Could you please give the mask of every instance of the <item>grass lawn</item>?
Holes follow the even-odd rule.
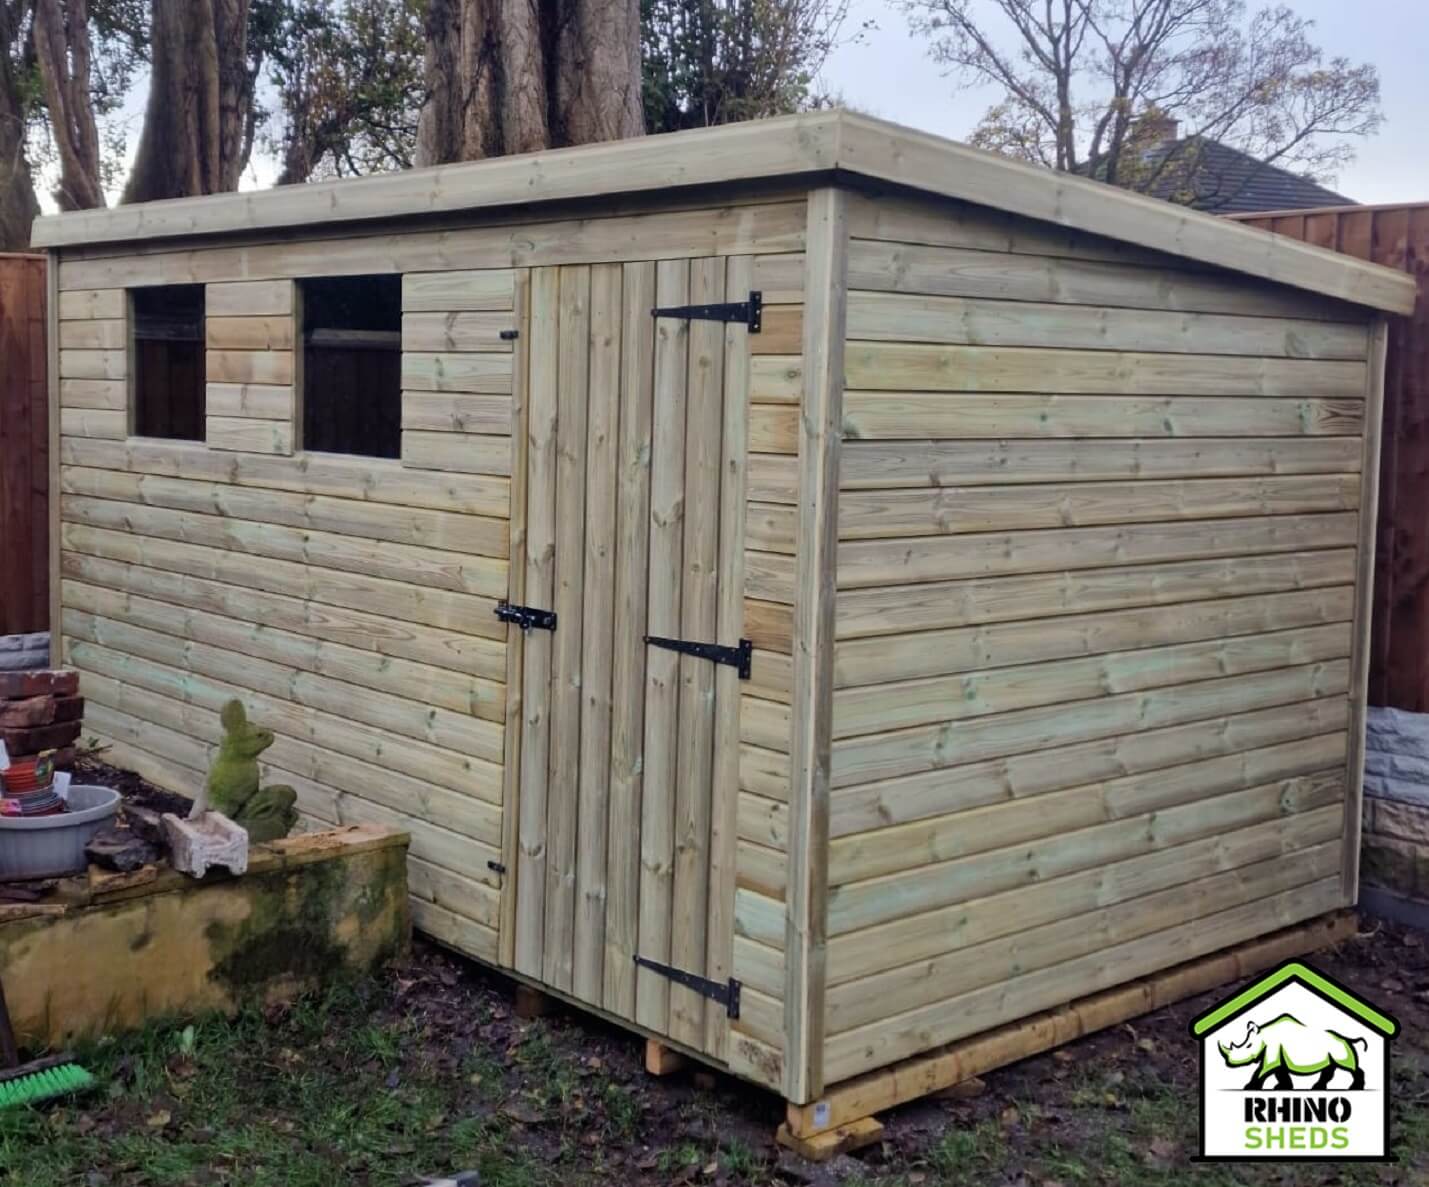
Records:
[[[1406,1031],[1395,1052],[1397,1165],[1241,1167],[1195,1164],[1194,1061],[1184,1022],[1208,999],[1187,1003],[989,1076],[985,1091],[965,1099],[920,1102],[892,1113],[883,1146],[816,1168],[782,1157],[770,1139],[781,1109],[774,1098],[724,1078],[648,1079],[640,1068],[640,1043],[578,1014],[524,1022],[511,1016],[510,985],[423,944],[405,966],[381,980],[333,988],[286,1009],[165,1024],[84,1049],[81,1058],[105,1083],[96,1095],[38,1109],[0,1112],[0,1187],[122,1187],[223,1184],[281,1187],[391,1187],[465,1169],[479,1169],[485,1185],[824,1183],[1032,1187],[1277,1184],[1429,1183],[1429,1064],[1423,1026],[1429,1010],[1429,959],[1418,936],[1388,930],[1347,945],[1323,966],[1396,1012]]]

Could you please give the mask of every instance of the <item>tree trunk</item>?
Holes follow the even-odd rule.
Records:
[[[25,148],[25,112],[8,50],[14,39],[15,30],[11,26],[11,8],[4,0],[0,0],[0,250],[27,250],[30,242],[31,225],[39,210]]]
[[[639,0],[432,0],[428,11],[425,73],[428,95],[419,123],[417,163],[427,165],[516,153],[642,134]]]
[[[149,99],[134,165],[122,200],[127,203],[234,190],[243,165],[250,105],[243,103],[247,77],[246,44],[248,0],[153,0],[151,49],[152,61]]]
[[[640,29],[640,0],[566,0],[566,10],[560,23],[555,78],[557,121],[556,144],[579,144],[620,139],[644,134],[641,88]]]
[[[35,49],[50,118],[50,129],[59,154],[61,174],[54,197],[62,210],[90,209],[105,206],[101,175],[99,137],[90,91],[91,46],[87,0],[37,0],[33,30]]]
[[[556,22],[555,4],[548,0],[500,0],[502,10],[499,30],[502,86],[500,95],[501,151],[510,154],[534,152],[553,146],[550,107],[551,47],[554,43],[553,28]]]

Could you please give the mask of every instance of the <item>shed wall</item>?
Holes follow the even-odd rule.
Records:
[[[827,1084],[1346,903],[1347,740],[1361,725],[1351,696],[1369,337],[1363,312],[967,207],[856,197],[851,212],[830,822],[825,1080]]]
[[[1237,221],[1409,273],[1419,285],[1419,301],[1412,315],[1389,319],[1373,608],[1373,642],[1370,653],[1369,703],[1429,714],[1429,512],[1425,491],[1429,488],[1429,202],[1409,206],[1332,210],[1245,217]]]
[[[771,308],[749,365],[750,491],[746,631],[758,650],[744,701],[736,861],[721,864],[717,928],[734,933],[733,973],[749,987],[728,1057],[738,1071],[777,1085],[781,1066],[791,584],[792,490],[797,474],[805,203],[801,197],[728,199],[719,207],[581,215],[557,220],[196,246],[160,243],[139,251],[66,252],[60,262],[61,316],[70,341],[105,343],[61,354],[62,623],[64,657],[83,673],[88,729],[110,748],[110,759],[185,792],[201,780],[219,736],[217,708],[236,695],[278,738],[264,757],[264,780],[294,785],[308,821],[393,823],[412,832],[411,878],[416,926],[479,958],[503,964],[501,879],[486,863],[513,865],[511,731],[521,705],[509,686],[507,630],[492,612],[513,587],[512,429],[520,417],[522,293],[531,266],[741,255]],[[395,461],[302,452],[300,351],[294,351],[295,281],[308,276],[403,273],[403,457]],[[208,286],[208,442],[188,443],[129,437],[125,286],[200,282]],[[515,352],[499,331],[521,327]]]

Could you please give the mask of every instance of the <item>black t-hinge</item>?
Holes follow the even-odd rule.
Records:
[[[656,317],[671,317],[689,320],[707,320],[745,323],[750,333],[759,333],[762,328],[762,292],[750,291],[748,301],[710,304],[696,304],[681,306],[652,308],[652,315]]]
[[[666,977],[674,982],[724,1006],[730,1019],[738,1019],[740,1015],[741,983],[733,977],[723,983],[635,954],[634,960],[636,965]]]
[[[709,660],[715,663],[736,667],[740,680],[750,680],[752,673],[752,641],[742,638],[737,646],[729,646],[656,636],[645,636],[645,642],[650,645]]]

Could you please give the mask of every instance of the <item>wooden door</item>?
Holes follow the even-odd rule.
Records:
[[[749,343],[745,325],[652,315],[652,308],[747,299],[751,272],[747,257],[533,268],[529,328],[530,374],[526,466],[525,604],[556,613],[556,630],[531,629],[524,641],[513,961],[516,970],[603,1010],[698,1049],[721,1055],[727,1034],[727,1006],[636,962],[637,956],[726,986],[731,966],[739,675],[737,668],[646,643],[646,635],[737,646],[742,626],[745,450]]]

